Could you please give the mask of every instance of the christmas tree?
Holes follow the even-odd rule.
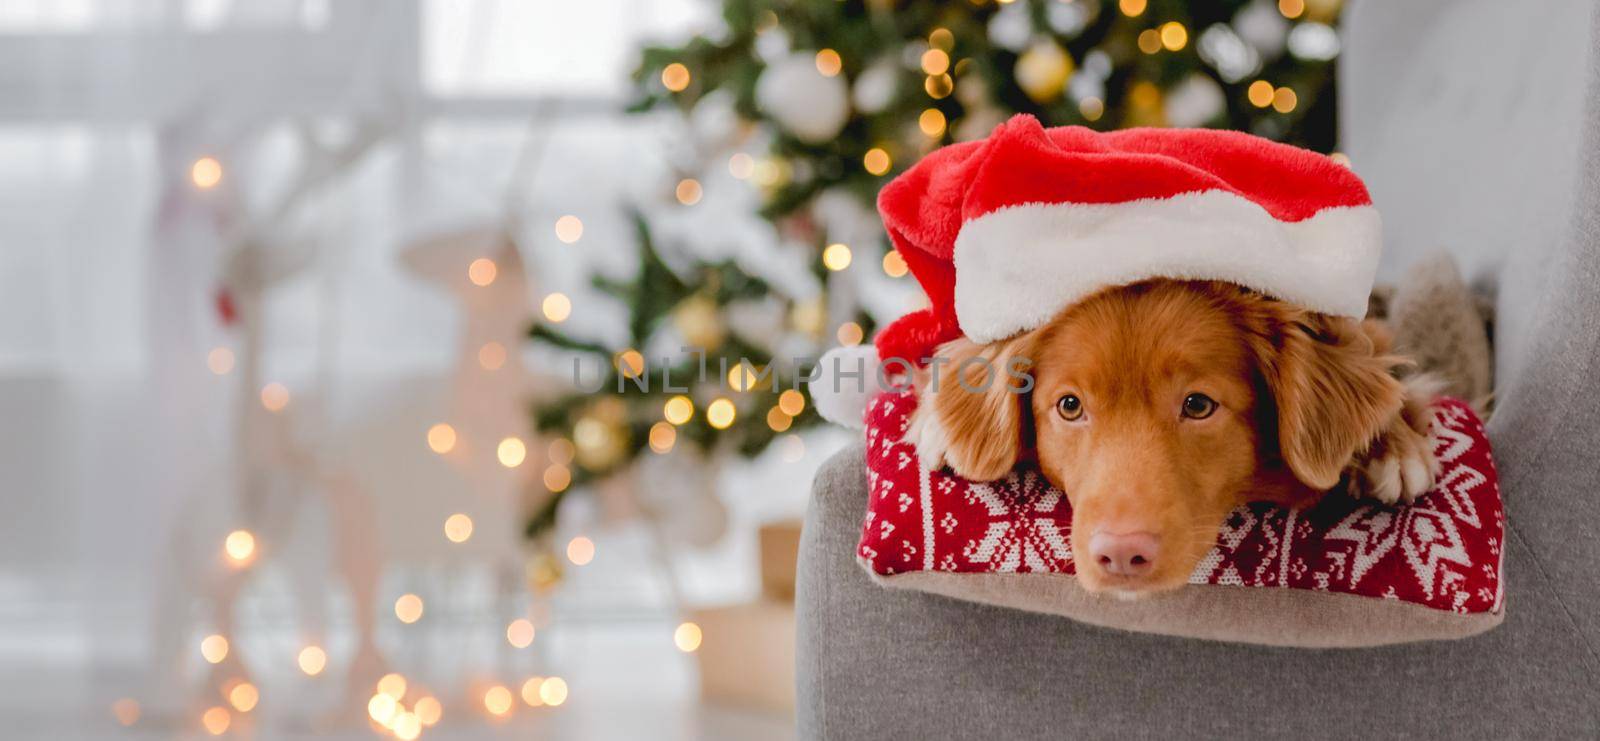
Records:
[[[786,246],[803,248],[816,291],[781,290],[737,260],[707,258],[686,246],[657,245],[650,217],[638,217],[639,271],[628,281],[595,277],[596,286],[628,306],[628,346],[614,347],[572,337],[545,323],[532,329],[535,342],[590,356],[607,369],[599,384],[536,404],[537,427],[575,442],[573,470],[529,522],[530,536],[551,525],[566,487],[623,470],[639,457],[686,446],[701,455],[755,455],[779,436],[819,422],[800,383],[808,368],[786,360],[798,353],[819,353],[831,342],[857,344],[909,306],[881,295],[915,296],[912,286],[896,293],[880,282],[903,280],[907,270],[872,217],[873,198],[884,183],[938,145],[979,137],[1016,112],[1032,113],[1047,125],[1081,125],[1103,130],[1139,126],[1204,126],[1236,129],[1330,153],[1336,140],[1333,61],[1339,51],[1338,0],[1221,0],[1193,3],[1176,0],[722,0],[722,28],[679,45],[646,48],[634,76],[638,111],[680,110],[694,131],[726,130],[699,138],[672,192],[678,208],[696,208],[708,173],[726,172],[760,195],[756,207]],[[659,345],[663,331],[697,350],[672,357],[667,376],[682,379],[710,367],[715,382],[679,390],[637,383],[646,370],[642,348]],[[752,330],[728,330],[755,306],[777,318]]]

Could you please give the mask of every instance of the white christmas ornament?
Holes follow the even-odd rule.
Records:
[[[1320,23],[1302,23],[1296,25],[1289,34],[1287,43],[1290,53],[1297,58],[1316,61],[1326,61],[1338,56],[1341,46],[1337,33],[1331,26]]]
[[[1085,4],[1070,2],[1054,2],[1048,4],[1046,11],[1046,19],[1051,28],[1058,33],[1069,38],[1076,37],[1088,23],[1090,13]]]
[[[975,108],[984,106],[989,104],[991,99],[989,85],[981,75],[964,75],[956,83],[955,96],[966,108]]]
[[[892,103],[898,87],[898,71],[893,64],[887,61],[882,61],[873,64],[860,75],[855,82],[852,92],[852,99],[856,109],[864,113],[873,114],[883,111]]]
[[[1091,75],[1102,80],[1110,76],[1113,68],[1113,63],[1109,54],[1103,50],[1097,48],[1087,53],[1083,60],[1081,73]]]
[[[1165,97],[1165,111],[1169,124],[1178,127],[1193,127],[1208,123],[1225,109],[1225,94],[1213,79],[1203,74],[1195,73],[1169,91]]]
[[[757,103],[783,128],[804,142],[815,144],[825,142],[838,134],[847,122],[849,111],[849,91],[842,76],[827,77],[818,72],[812,54],[796,53],[768,66],[758,79],[756,93]]]
[[[988,24],[988,35],[991,42],[998,46],[1014,52],[1021,51],[1029,42],[1033,34],[1032,24],[1027,4],[1013,3],[1002,7],[993,17]]]
[[[1238,35],[1256,49],[1266,59],[1274,59],[1283,54],[1289,24],[1273,3],[1262,0],[1257,0],[1238,12],[1234,18],[1232,24]]]
[[[717,90],[699,99],[689,115],[690,125],[696,140],[707,149],[719,150],[733,145],[739,131],[739,120],[734,104],[733,96],[727,90]]]
[[[1211,26],[1201,33],[1196,48],[1201,59],[1216,69],[1222,78],[1229,83],[1236,83],[1257,73],[1261,67],[1260,53],[1239,37],[1228,24],[1217,23]]]
[[[1015,79],[1024,92],[1036,102],[1043,103],[1058,97],[1074,71],[1072,60],[1065,50],[1052,39],[1044,38],[1032,44],[1017,60],[1014,72]]]
[[[718,481],[722,470],[719,464],[679,446],[667,454],[643,456],[633,474],[637,483],[654,482],[632,487],[640,508],[668,541],[667,545],[685,545],[696,548],[705,548],[718,543],[726,532],[730,518],[727,508],[718,495]]]
[[[1074,100],[1081,101],[1087,98],[1096,98],[1104,101],[1106,94],[1103,78],[1088,74],[1081,73],[1073,75],[1069,83],[1068,88],[1069,93]]]
[[[1009,117],[998,108],[990,106],[971,110],[962,117],[955,130],[955,140],[960,141],[970,141],[983,138],[989,135],[995,127],[1004,122]]]
[[[788,34],[781,28],[775,27],[758,34],[755,44],[756,53],[762,60],[770,64],[775,63],[783,59],[790,52],[790,40]]]
[[[841,188],[832,188],[823,192],[815,200],[812,214],[831,242],[860,245],[868,244],[878,240],[882,231],[882,222],[874,210],[862,204],[860,199]]]

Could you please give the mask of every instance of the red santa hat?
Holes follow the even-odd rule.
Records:
[[[891,240],[928,296],[930,307],[901,317],[876,336],[875,346],[832,352],[822,358],[822,378],[810,385],[820,413],[836,422],[858,427],[866,398],[879,390],[872,376],[879,357],[920,363],[940,345],[964,334],[976,342],[997,341],[1041,325],[1068,306],[1102,288],[1158,277],[1227,280],[1327,314],[1363,317],[1381,249],[1381,221],[1362,182],[1352,171],[1323,155],[1239,132],[1201,129],[1132,129],[1103,133],[1080,127],[1043,128],[1033,116],[1019,115],[996,128],[987,139],[950,145],[932,153],[882,189],[877,204]],[[852,377],[858,364],[867,366],[865,388]]]

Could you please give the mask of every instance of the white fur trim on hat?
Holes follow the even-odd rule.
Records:
[[[1041,325],[1068,306],[1102,288],[1153,278],[1221,280],[1236,283],[1323,313],[1363,318],[1381,250],[1381,221],[1372,206],[1332,207],[1298,222],[1279,221],[1255,203],[1233,193],[1206,190],[1172,197],[1113,204],[1027,204],[1003,208],[968,221],[961,229],[954,246],[955,308],[963,332],[976,342],[995,341]]]

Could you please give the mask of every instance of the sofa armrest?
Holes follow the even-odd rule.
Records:
[[[1263,735],[1341,738],[1364,736],[1582,736],[1600,726],[1600,693],[1595,664],[1575,649],[1572,628],[1548,589],[1515,568],[1528,554],[1516,540],[1508,544],[1508,616],[1502,627],[1476,638],[1354,650],[1309,650],[1260,647],[1128,633],[1050,617],[874,585],[856,562],[855,551],[867,497],[863,448],[855,444],[834,455],[817,474],[801,541],[796,603],[797,717],[799,736],[808,739],[1227,737]]]

